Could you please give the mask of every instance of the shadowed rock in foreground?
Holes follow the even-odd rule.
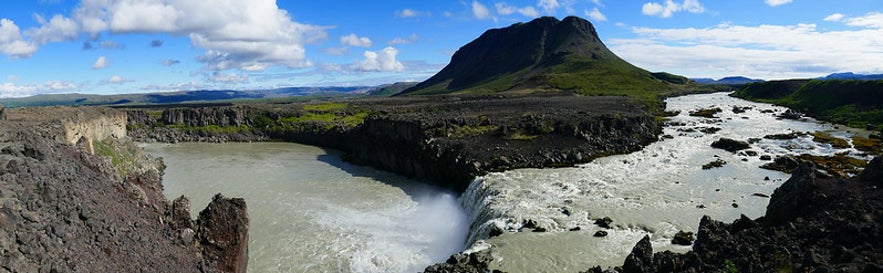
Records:
[[[245,272],[247,253],[243,242],[247,241],[247,216],[243,200],[217,197],[201,216],[198,229],[191,221],[188,202],[169,203],[162,193],[161,175],[164,167],[160,161],[146,156],[125,137],[126,116],[124,112],[101,108],[74,108],[54,107],[6,110],[7,120],[0,120],[0,232],[0,272]]]
[[[645,273],[662,272],[883,272],[883,229],[880,224],[883,217],[883,158],[878,157],[872,161],[862,174],[853,179],[831,179],[817,178],[814,165],[805,163],[798,168],[790,179],[773,193],[765,216],[754,220],[744,217],[728,224],[712,220],[706,216],[701,220],[697,239],[691,252],[683,254],[677,254],[666,251],[653,254],[651,245],[646,237],[637,244],[621,268],[603,270],[598,266],[586,272],[641,272]]]

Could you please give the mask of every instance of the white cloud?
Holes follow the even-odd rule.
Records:
[[[670,18],[675,12],[685,11],[693,13],[701,13],[705,12],[704,6],[697,0],[685,0],[680,4],[672,0],[666,0],[663,4],[652,2],[645,3],[642,7],[642,14],[652,16],[658,16],[664,18]]]
[[[602,22],[607,20],[607,17],[602,13],[600,11],[596,6],[592,11],[586,10],[584,11],[585,15],[595,22]]]
[[[234,84],[239,83],[248,83],[248,75],[244,73],[238,74],[240,73],[224,73],[216,71],[208,75],[207,76],[207,80],[211,82],[220,83]]]
[[[369,47],[372,45],[372,41],[367,37],[358,37],[356,34],[352,33],[351,34],[344,36],[340,37],[340,40],[341,44],[348,46],[361,47]]]
[[[423,16],[431,16],[431,12],[425,12],[412,9],[404,9],[402,10],[397,12],[396,15],[397,18],[411,18]]]
[[[0,98],[6,98],[30,96],[42,93],[54,93],[78,89],[79,85],[66,81],[50,81],[40,84],[33,84],[19,85],[12,82],[7,82],[0,85]]]
[[[410,44],[417,42],[419,40],[419,36],[416,34],[412,34],[409,36],[404,38],[400,37],[396,37],[387,44],[391,45]]]
[[[127,79],[123,77],[116,75],[112,76],[109,79],[105,80],[102,81],[102,84],[121,84],[130,82],[134,82],[133,80]]]
[[[595,5],[599,6],[604,7],[604,4],[600,1],[602,0],[591,0],[591,3],[592,1]]]
[[[837,13],[835,13],[828,16],[823,19],[824,21],[835,22],[840,21],[845,17],[843,14]]]
[[[193,46],[205,50],[204,54],[197,59],[205,64],[205,68],[211,70],[240,69],[248,71],[261,70],[271,66],[303,67],[312,65],[306,58],[304,44],[327,38],[326,28],[294,22],[286,10],[279,9],[275,0],[258,0],[250,1],[228,0],[218,0],[208,4],[200,0],[83,0],[73,13],[72,18],[81,25],[81,31],[96,37],[103,31],[110,31],[116,33],[164,33],[189,37]]]
[[[105,56],[101,56],[93,63],[92,68],[96,70],[105,68],[108,64],[109,66],[109,62]]]
[[[481,3],[477,1],[473,1],[472,4],[472,12],[475,17],[476,18],[482,20],[490,18],[490,12],[486,6]]]
[[[17,58],[26,58],[31,56],[37,50],[37,46],[30,42],[24,41],[19,27],[11,20],[4,18],[0,20],[0,53]]]
[[[402,63],[395,59],[399,51],[392,47],[386,47],[379,52],[369,51],[365,51],[364,54],[365,59],[352,65],[351,64],[351,69],[358,71],[371,72],[383,71],[387,72],[391,71],[396,72],[402,71],[406,68]]]
[[[499,2],[495,4],[495,8],[498,14],[503,15],[510,15],[514,13],[518,13],[524,16],[529,17],[538,17],[539,13],[534,7],[530,6],[521,7],[508,5],[506,2]]]
[[[774,7],[790,3],[794,0],[765,0],[765,3],[770,6]]]
[[[42,27],[30,29],[25,32],[27,36],[29,36],[34,43],[41,45],[47,44],[52,42],[71,41],[76,39],[80,36],[79,25],[73,20],[60,15],[55,15],[47,22],[43,16],[35,15],[35,19]]]
[[[872,12],[865,15],[865,16],[850,18],[846,20],[846,24],[850,26],[859,27],[874,28],[878,29],[883,30],[883,13],[877,12]]]
[[[850,31],[821,31],[813,24],[744,26],[728,24],[722,24],[717,26],[705,28],[660,29],[656,28],[632,28],[638,39],[614,39],[609,42],[611,49],[625,59],[648,70],[673,72],[689,76],[718,77],[733,75],[742,75],[754,78],[773,79],[815,77],[839,71],[851,71],[861,73],[882,73],[883,54],[876,54],[883,46],[883,29],[865,29]]]
[[[553,11],[561,6],[557,0],[538,0],[537,5],[538,6],[544,10],[545,12],[550,13],[555,12]]]

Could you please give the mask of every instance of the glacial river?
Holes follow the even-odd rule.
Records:
[[[215,193],[245,198],[250,218],[249,272],[419,272],[430,264],[444,261],[452,254],[462,250],[467,226],[465,214],[457,202],[456,195],[393,174],[342,162],[337,152],[316,147],[290,143],[234,143],[220,144],[189,143],[185,144],[145,144],[146,150],[155,156],[161,156],[167,166],[163,180],[165,195],[171,199],[184,194],[190,199],[194,219]]]
[[[726,93],[679,96],[667,100],[667,110],[680,112],[663,131],[672,138],[656,142],[638,152],[601,158],[573,168],[547,169],[522,169],[490,174],[476,179],[460,199],[471,218],[472,226],[469,241],[473,248],[491,248],[495,257],[494,266],[508,272],[581,272],[593,265],[620,266],[636,242],[646,235],[650,235],[655,250],[687,251],[689,247],[675,246],[670,243],[674,234],[681,230],[696,232],[702,215],[708,215],[719,221],[731,222],[743,214],[753,219],[763,215],[770,198],[755,195],[771,195],[790,175],[758,168],[768,162],[760,159],[764,154],[774,158],[779,155],[796,154],[832,155],[836,153],[848,153],[862,158],[861,153],[853,149],[833,149],[830,145],[813,142],[811,135],[789,140],[761,139],[749,148],[758,155],[737,154],[710,147],[711,143],[723,137],[745,141],[771,134],[824,131],[836,136],[847,137],[859,131],[849,132],[808,119],[802,121],[779,119],[774,117],[787,109],[729,97]],[[688,116],[690,112],[704,108],[719,108],[723,111],[712,118]],[[595,219],[610,217],[613,221],[611,229],[601,228],[594,224]],[[521,225],[530,219],[547,232],[535,232]],[[704,170],[700,166],[719,159],[727,163],[721,167]],[[487,239],[490,229],[507,230],[503,235]],[[606,237],[593,237],[599,229],[608,232]],[[745,113],[734,113],[733,106],[744,107]],[[717,132],[700,132],[705,128],[720,128]]]
[[[845,152],[857,154],[853,149],[834,149],[826,144],[813,143],[811,135],[791,140],[760,140],[749,149],[758,155],[735,154],[709,146],[721,136],[741,140],[798,131],[826,131],[844,137],[852,134],[818,122],[776,119],[771,112],[782,113],[784,108],[744,101],[721,93],[668,98],[667,109],[681,112],[663,132],[673,137],[656,142],[638,152],[602,158],[573,168],[515,170],[478,177],[461,197],[396,175],[342,162],[336,152],[293,143],[146,144],[147,151],[163,158],[168,167],[164,177],[165,194],[171,199],[181,195],[190,197],[194,217],[217,193],[246,199],[251,220],[249,272],[416,272],[465,248],[491,248],[496,259],[493,266],[509,272],[575,272],[588,269],[592,265],[620,265],[639,238],[650,234],[655,250],[685,251],[689,248],[670,244],[672,236],[680,230],[695,232],[703,214],[721,221],[731,221],[744,214],[752,218],[762,216],[770,199],[755,194],[770,195],[789,175],[757,168],[765,162],[759,156],[807,153],[822,155]],[[713,119],[688,116],[689,111],[715,107],[724,110]],[[613,218],[612,229],[602,229],[593,223],[601,217]],[[719,159],[727,162],[723,167],[704,170],[700,166]],[[539,233],[521,226],[530,219],[547,231]],[[487,238],[490,229],[506,230],[502,236]],[[745,113],[734,113],[733,106],[747,107]],[[599,229],[607,232],[607,237],[592,237]],[[718,132],[700,132],[704,128],[719,128]]]

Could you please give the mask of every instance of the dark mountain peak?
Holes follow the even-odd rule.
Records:
[[[541,17],[526,23],[517,23],[508,27],[488,30],[475,40],[463,46],[453,55],[450,63],[437,74],[425,81],[402,92],[402,94],[410,93],[433,94],[465,91],[487,93],[529,89],[556,90],[565,89],[549,83],[547,78],[553,70],[559,75],[593,69],[615,68],[621,72],[633,75],[643,74],[649,78],[649,73],[627,63],[611,52],[601,41],[593,25],[588,20],[572,16],[559,20],[554,17]],[[572,91],[586,86],[567,86]],[[582,79],[579,81],[587,81],[592,79]]]

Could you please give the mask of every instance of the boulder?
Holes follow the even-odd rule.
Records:
[[[612,219],[608,217],[603,217],[605,218],[597,219],[594,223],[600,227],[610,229],[613,221]]]
[[[750,146],[748,142],[742,141],[726,138],[721,138],[711,144],[711,147],[725,150],[734,153],[741,150],[748,149]]]
[[[649,236],[645,235],[635,246],[632,251],[627,257],[623,265],[622,270],[623,273],[647,273],[652,271],[648,267],[652,265],[653,259],[653,251]]]
[[[244,198],[226,198],[220,194],[216,194],[206,209],[200,212],[198,220],[198,235],[199,241],[203,248],[203,254],[207,259],[216,262],[219,272],[246,273],[248,258],[248,227],[249,221]]]
[[[864,171],[859,175],[858,179],[861,181],[868,182],[874,184],[878,186],[883,186],[883,157],[878,156],[872,160],[866,167]]]
[[[694,240],[694,232],[678,231],[680,232],[676,233],[672,240],[672,244],[681,245],[687,246],[692,244]]]
[[[427,273],[483,273],[489,271],[488,267],[493,258],[489,249],[470,253],[457,253],[452,255],[445,263],[441,263],[428,266],[423,271]],[[499,272],[501,271],[495,270],[492,272]]]

